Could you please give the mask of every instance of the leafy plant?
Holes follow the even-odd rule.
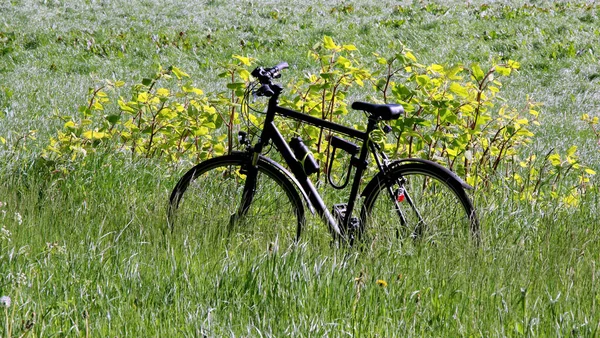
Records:
[[[539,124],[537,120],[540,104],[528,99],[522,108],[517,108],[505,102],[500,95],[503,77],[510,76],[521,67],[517,61],[496,62],[486,69],[479,64],[449,66],[438,64],[422,65],[410,49],[400,44],[397,54],[387,57],[374,53],[377,68],[374,72],[366,66],[354,45],[339,45],[328,35],[308,53],[318,66],[317,71],[289,84],[285,96],[281,97],[281,104],[310,115],[341,124],[348,113],[346,98],[351,90],[358,87],[370,94],[369,100],[399,103],[405,107],[404,117],[390,122],[393,133],[387,136],[383,131],[373,133],[373,140],[380,143],[394,158],[419,157],[439,162],[467,179],[468,183],[477,187],[494,187],[494,179],[498,173],[513,178],[515,184],[511,188],[519,197],[534,200],[541,198],[562,198],[566,205],[575,206],[595,172],[581,164],[575,155],[576,147],[571,147],[565,154],[551,153],[541,164],[531,157],[524,161],[519,159],[534,136],[530,126]],[[124,82],[105,81],[101,86],[91,90],[89,102],[79,109],[80,117],[76,119],[65,117],[64,128],[52,140],[42,156],[54,166],[56,161],[68,156],[72,162],[103,145],[135,157],[158,158],[168,162],[199,161],[234,150],[235,132],[246,124],[249,131],[262,123],[256,109],[247,111],[243,102],[251,77],[248,67],[252,66],[255,59],[233,54],[232,61],[222,65],[225,70],[220,76],[227,79],[227,90],[217,94],[215,99],[208,99],[202,90],[191,85],[188,74],[176,67],[161,69],[153,76],[127,88]],[[301,135],[307,145],[311,146],[324,172],[328,172],[330,152],[324,141],[330,133],[322,128],[291,122],[281,125],[282,133]],[[597,120],[583,117],[593,128]],[[576,173],[576,182],[565,179]],[[370,92],[365,83],[373,84]],[[124,89],[129,99],[122,98]],[[511,162],[513,171],[506,169]]]
[[[441,162],[453,170],[466,177],[470,184],[477,184],[488,179],[499,167],[500,163],[517,153],[519,147],[529,142],[534,134],[528,129],[531,123],[536,123],[538,103],[528,102],[525,111],[519,110],[506,104],[498,105],[501,99],[498,95],[502,86],[499,77],[508,76],[520,67],[516,61],[495,64],[485,72],[477,62],[468,67],[462,65],[448,66],[437,64],[426,66],[419,64],[411,51],[403,47],[399,53],[387,59],[378,55],[377,62],[385,67],[380,80],[376,82],[376,88],[386,102],[390,100],[403,104],[405,108],[405,116],[391,124],[396,136],[395,143],[385,145],[398,157],[420,157]],[[395,80],[402,75],[402,81]]]
[[[336,44],[330,36],[324,36],[322,42],[314,46],[309,53],[310,57],[317,62],[319,69],[314,73],[309,73],[303,78],[295,82],[291,82],[290,89],[291,98],[283,98],[281,104],[316,117],[333,122],[340,123],[343,116],[348,113],[346,97],[350,88],[356,85],[364,88],[364,82],[372,77],[369,70],[362,66],[360,60],[352,53],[358,49],[353,44],[341,45]],[[327,171],[327,165],[329,157],[329,149],[324,146],[325,137],[330,134],[321,128],[296,124],[295,132],[303,135],[306,144],[314,146],[315,156],[319,161],[325,164],[321,166],[323,171]]]
[[[588,114],[584,114],[581,119],[583,122],[587,124],[594,134],[597,140],[597,143],[600,147],[600,130],[598,127],[599,122],[599,118],[596,116],[593,117]]]
[[[64,116],[58,117],[65,121],[63,128],[50,141],[42,156],[52,164],[66,157],[73,161],[84,157],[90,151],[95,151],[99,146],[104,145],[135,157],[158,158],[171,162],[186,159],[197,161],[226,152],[222,143],[226,136],[212,136],[209,131],[222,125],[224,120],[200,89],[196,88],[188,80],[190,76],[175,66],[168,69],[161,69],[151,78],[146,78],[128,88],[125,88],[125,83],[121,81],[114,82],[106,81],[99,87],[90,89],[90,98],[87,105],[79,107],[80,115],[76,118]],[[123,89],[129,89],[129,99],[118,95]]]
[[[234,147],[234,130],[240,123],[239,114],[244,107],[241,105],[241,101],[244,96],[244,93],[250,79],[250,73],[246,68],[251,66],[255,60],[251,58],[233,54],[232,58],[238,62],[230,62],[222,66],[227,70],[218,76],[228,79],[229,83],[226,85],[230,93],[220,93],[218,103],[222,106],[227,108],[228,116],[222,116],[227,130],[227,152],[230,154]],[[249,119],[256,121],[256,116],[246,111]]]

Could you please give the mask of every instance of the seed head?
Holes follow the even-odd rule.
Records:
[[[4,296],[0,297],[0,306],[2,307],[6,307],[6,308],[10,307],[11,303],[11,298],[7,296]]]

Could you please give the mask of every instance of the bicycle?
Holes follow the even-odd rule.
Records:
[[[266,236],[271,243],[297,242],[305,224],[305,205],[324,220],[334,238],[352,245],[359,242],[371,244],[403,238],[425,239],[430,242],[441,242],[445,239],[459,236],[473,238],[478,244],[480,239],[479,222],[471,200],[465,191],[472,188],[450,170],[434,162],[416,158],[391,161],[378,144],[371,140],[371,133],[382,125],[384,133],[392,130],[384,122],[400,118],[404,113],[403,106],[396,104],[375,104],[354,101],[351,108],[365,112],[368,121],[365,132],[279,106],[279,97],[284,88],[274,82],[289,65],[285,62],[270,68],[257,67],[251,74],[255,80],[246,89],[245,104],[249,104],[249,95],[269,98],[262,126],[257,126],[258,141],[253,143],[246,132],[240,130],[238,140],[243,150],[203,161],[185,173],[180,179],[170,195],[168,212],[170,225],[176,222],[205,225],[212,222],[229,235],[233,229],[246,229],[253,236]],[[288,144],[275,124],[276,117],[291,119],[326,129],[334,133],[328,141],[332,151],[331,161],[336,150],[341,149],[351,158],[344,186],[348,184],[351,170],[355,170],[347,203],[333,205],[331,213],[309,177],[319,170],[319,165],[299,137],[294,137]],[[370,154],[377,165],[377,172],[361,191],[360,198],[362,202],[359,216],[355,216],[361,182],[369,163]],[[280,155],[288,169],[265,154],[269,146]],[[361,146],[335,135],[339,134],[360,141]],[[328,180],[334,187],[341,188],[333,183],[329,171]]]

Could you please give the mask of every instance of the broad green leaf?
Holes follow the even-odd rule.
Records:
[[[120,119],[121,118],[120,115],[108,115],[107,114],[106,119],[109,123],[113,124],[117,123]]]
[[[416,81],[420,86],[424,86],[428,84],[430,82],[430,78],[426,75],[420,75],[416,77]]]
[[[566,155],[569,157],[573,156],[576,152],[577,150],[577,146],[572,146],[567,150]]]
[[[245,83],[240,82],[237,82],[233,83],[229,83],[226,85],[228,89],[234,90],[239,89],[243,89],[245,85]]]
[[[219,143],[215,145],[213,149],[215,154],[216,155],[220,155],[224,154],[225,150],[225,148],[223,144]]]
[[[347,50],[348,51],[354,51],[358,49],[353,45],[351,44],[349,45],[343,45],[343,49]]]

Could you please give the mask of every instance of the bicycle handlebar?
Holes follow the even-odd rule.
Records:
[[[263,84],[270,84],[271,80],[280,77],[280,72],[284,69],[288,68],[289,66],[287,62],[282,62],[273,67],[269,68],[258,67],[252,71],[251,75],[259,80]]]

